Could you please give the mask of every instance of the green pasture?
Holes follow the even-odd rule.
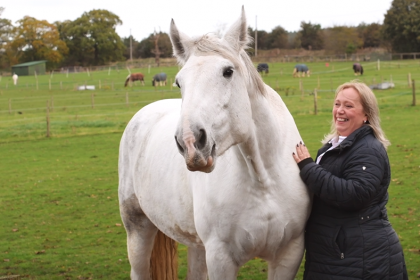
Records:
[[[148,103],[164,98],[180,98],[179,88],[170,85],[179,69],[174,67],[131,69],[131,72],[143,72],[146,76],[146,85],[142,86],[137,81],[133,86],[123,87],[128,73],[127,69],[112,69],[98,72],[66,73],[55,73],[36,77],[32,76],[19,77],[18,85],[14,86],[10,76],[0,77],[0,212],[2,216],[0,220],[0,276],[18,275],[26,279],[129,279],[129,266],[126,249],[126,237],[119,214],[117,194],[117,165],[119,141],[126,124],[137,111]],[[380,107],[383,128],[392,145],[388,149],[392,171],[392,182],[389,189],[390,199],[387,205],[390,219],[399,236],[404,249],[410,280],[415,280],[420,272],[420,140],[420,105],[413,106],[412,86],[409,82],[409,77],[415,81],[420,93],[420,62],[416,60],[381,62],[379,71],[377,62],[362,62],[366,73],[358,78],[370,85],[392,80],[396,88],[385,90],[374,90]],[[320,140],[329,129],[334,90],[340,84],[355,78],[351,68],[353,62],[329,62],[328,68],[323,62],[307,63],[312,72],[311,76],[300,79],[291,75],[295,63],[269,63],[270,73],[262,78],[280,94],[294,117],[303,138],[313,155],[320,146]],[[241,268],[238,279],[267,279],[267,264],[259,259],[254,259]],[[186,279],[186,247],[179,245],[179,279]],[[152,76],[159,72],[167,72],[169,84],[164,87],[151,87]],[[96,90],[76,90],[81,85],[94,85]],[[314,92],[316,88],[317,114],[315,114]],[[296,279],[302,279],[302,266]]]

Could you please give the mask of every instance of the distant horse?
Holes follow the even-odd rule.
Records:
[[[12,77],[14,85],[17,85],[18,80],[18,76],[15,72]]]
[[[257,70],[259,72],[261,72],[267,74],[269,73],[269,67],[267,63],[260,63],[259,65],[258,63]]]
[[[125,87],[127,86],[129,82],[140,81],[141,81],[141,84],[144,85],[144,75],[141,73],[132,73],[134,74],[129,74],[126,79],[124,86]]]
[[[359,75],[363,75],[363,67],[358,63],[354,63],[353,66],[353,68],[355,76]]]
[[[123,134],[120,144],[118,169],[119,175],[119,202],[120,212],[127,234],[127,245],[132,279],[150,279],[149,269],[155,267],[161,268],[166,279],[168,271],[174,271],[165,264],[177,255],[172,246],[160,247],[161,243],[172,244],[165,241],[156,241],[165,235],[188,246],[188,266],[187,279],[202,280],[235,280],[240,267],[257,256],[268,261],[268,279],[294,280],[304,252],[304,228],[309,214],[311,198],[299,175],[299,170],[292,156],[301,138],[293,118],[279,94],[264,83],[246,52],[250,39],[243,7],[241,17],[227,32],[222,39],[211,33],[199,37],[191,38],[178,31],[172,19],[170,30],[170,36],[174,51],[179,63],[183,66],[176,76],[175,82],[180,88],[182,99],[170,99],[154,102],[141,109],[129,122]],[[149,258],[160,252],[167,252],[170,257]]]
[[[310,71],[306,64],[297,64],[294,69],[293,72],[293,77],[301,77],[301,72],[302,74],[302,75],[304,78],[306,73],[307,77],[310,77]]]
[[[153,77],[152,84],[153,86],[157,85],[162,86],[162,85],[166,85],[167,76],[166,74],[162,72],[162,73],[157,74]]]

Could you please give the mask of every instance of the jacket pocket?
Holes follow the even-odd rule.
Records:
[[[345,232],[341,226],[340,226],[336,228],[334,237],[333,244],[336,253],[340,259],[344,259],[345,258],[346,236]]]

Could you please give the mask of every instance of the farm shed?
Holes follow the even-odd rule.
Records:
[[[12,73],[16,73],[19,76],[23,76],[36,75],[41,75],[45,74],[46,68],[46,64],[47,60],[42,60],[38,61],[35,61],[18,64],[12,66]]]

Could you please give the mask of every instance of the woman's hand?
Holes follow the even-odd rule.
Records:
[[[293,153],[293,158],[295,159],[296,163],[298,163],[307,158],[309,158],[311,157],[309,152],[306,146],[301,142],[298,145],[297,143],[296,152],[297,153]]]

